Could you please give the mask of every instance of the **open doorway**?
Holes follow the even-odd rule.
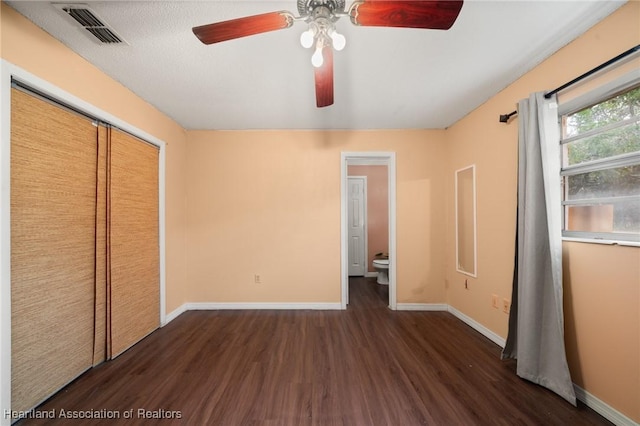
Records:
[[[396,223],[396,187],[395,152],[343,152],[341,156],[341,288],[342,292],[341,305],[344,310],[349,302],[349,275],[354,270],[350,266],[349,251],[350,251],[349,206],[350,202],[349,167],[353,166],[352,170],[356,170],[361,166],[386,166],[387,211],[385,217],[388,218],[387,231],[384,235],[388,237],[388,252],[389,260],[388,279],[389,309],[396,310],[396,239],[395,235]],[[365,247],[365,256],[363,276],[369,276],[376,275],[370,269],[371,260],[377,253],[376,249],[369,249]]]

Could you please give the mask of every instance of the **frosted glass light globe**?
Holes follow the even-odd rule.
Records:
[[[314,67],[318,68],[322,66],[324,61],[322,54],[322,44],[318,43],[316,50],[312,56],[311,60],[312,64]]]
[[[340,51],[345,48],[346,42],[346,38],[341,34],[334,30],[331,34],[331,38],[333,42],[333,47],[336,51]]]
[[[314,39],[314,35],[313,31],[310,29],[306,31],[305,31],[301,34],[300,39],[301,45],[305,48],[310,48],[313,44]]]

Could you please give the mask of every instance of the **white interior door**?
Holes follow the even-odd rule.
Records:
[[[365,198],[366,190],[366,177],[348,177],[348,260],[349,264],[348,271],[348,276],[364,276],[367,269],[366,261],[366,232],[365,228],[366,220]]]

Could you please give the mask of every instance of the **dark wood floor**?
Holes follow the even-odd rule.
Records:
[[[500,360],[500,348],[448,313],[442,312],[394,312],[387,309],[388,290],[371,279],[357,278],[350,282],[350,304],[347,311],[188,311],[162,329],[158,330],[115,360],[92,369],[39,407],[40,412],[54,410],[56,420],[24,419],[19,425],[50,424],[110,425],[114,424],[261,425],[606,425],[610,423],[582,404],[575,408],[553,393],[516,377],[514,362]],[[61,409],[69,415],[119,415],[121,419],[69,420],[60,418]],[[174,417],[170,419],[144,419],[139,410],[146,410],[145,416]]]

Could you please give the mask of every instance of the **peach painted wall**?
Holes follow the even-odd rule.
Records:
[[[382,252],[389,253],[389,219],[388,210],[389,206],[388,199],[388,167],[380,165],[374,165],[370,166],[348,166],[348,176],[367,176],[367,237],[368,267],[367,271],[371,272],[375,272],[372,263],[376,253]]]
[[[567,345],[567,354],[574,382],[638,422],[640,415],[640,248],[565,242],[563,248],[565,311],[565,333]]]
[[[477,165],[478,279],[469,279],[469,288],[465,289],[463,284],[466,277],[456,272],[454,244],[447,245],[447,300],[449,304],[501,336],[506,338],[508,315],[491,306],[491,295],[496,294],[503,298],[511,299],[516,208],[517,150],[517,118],[507,125],[498,122],[498,115],[513,111],[518,100],[525,98],[532,92],[552,89],[640,43],[640,2],[631,1],[580,37],[562,49],[447,130],[447,242],[454,242],[454,170],[472,164]],[[571,373],[575,383],[636,422],[640,422],[640,248],[564,242],[565,296],[565,336]]]
[[[185,263],[185,240],[186,200],[185,196],[186,132],[179,125],[131,92],[20,15],[10,7],[1,3],[1,54],[3,59],[31,73],[136,127],[166,142],[166,311],[170,312],[184,303],[187,299],[184,286],[186,274]]]
[[[189,131],[188,138],[187,196],[188,200],[188,280],[192,302],[340,302],[340,160],[342,151],[395,151],[397,160],[397,302],[426,302],[441,303],[444,299],[444,212],[441,207],[444,200],[444,130],[375,131],[275,131]],[[254,284],[254,274],[261,274],[262,284]]]

